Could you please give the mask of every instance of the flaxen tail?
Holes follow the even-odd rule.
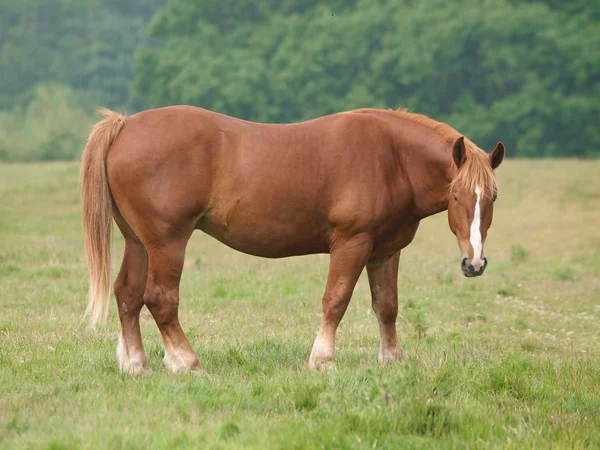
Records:
[[[106,159],[109,147],[127,121],[126,117],[116,112],[105,109],[98,110],[103,119],[94,126],[90,135],[82,156],[81,172],[80,176],[83,213],[83,227],[89,274],[89,293],[88,304],[85,316],[89,318],[91,328],[95,328],[100,322],[106,321],[109,306],[111,277],[111,260],[110,241],[112,221],[112,200],[107,178]]]

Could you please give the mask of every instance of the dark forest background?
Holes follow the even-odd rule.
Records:
[[[585,0],[453,0],[295,0],[129,0],[0,0],[0,161],[65,160],[79,158],[97,107],[106,106],[132,113],[142,109],[173,104],[192,104],[250,120],[270,122],[292,122],[359,107],[408,108],[447,122],[488,150],[500,139],[506,144],[510,157],[600,156],[600,2]]]

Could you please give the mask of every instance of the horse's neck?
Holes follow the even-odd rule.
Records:
[[[448,187],[454,176],[454,168],[452,162],[452,150],[450,146],[445,146],[436,135],[421,136],[401,133],[399,138],[398,147],[403,153],[404,172],[407,176],[411,185],[415,208],[414,215],[420,219],[445,211],[448,207]]]

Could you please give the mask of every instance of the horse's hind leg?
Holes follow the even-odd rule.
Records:
[[[133,375],[143,372],[147,367],[147,357],[143,346],[139,321],[140,311],[142,307],[147,275],[147,258],[146,251],[142,244],[133,233],[129,227],[122,219],[118,218],[117,222],[125,238],[125,251],[120,271],[114,283],[114,290],[122,328],[117,349],[117,355],[121,370]]]
[[[185,249],[189,235],[184,240],[180,237],[176,240],[147,247],[149,262],[148,280],[144,297],[144,302],[152,314],[162,335],[165,354],[164,362],[166,367],[172,372],[193,371],[202,371],[199,361],[182,329],[178,319],[179,295],[179,286],[184,260]]]

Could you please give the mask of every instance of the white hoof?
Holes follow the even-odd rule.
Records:
[[[117,358],[119,363],[120,371],[133,376],[141,374],[148,371],[147,364],[147,357],[143,354],[141,355],[137,354],[132,357],[128,354],[127,348],[122,335],[120,333],[117,348]]]
[[[165,347],[165,356],[163,360],[164,365],[170,372],[177,373],[193,372],[202,375],[204,372],[197,357],[194,353],[190,354],[186,352],[182,352],[176,349],[171,349],[167,350]]]

